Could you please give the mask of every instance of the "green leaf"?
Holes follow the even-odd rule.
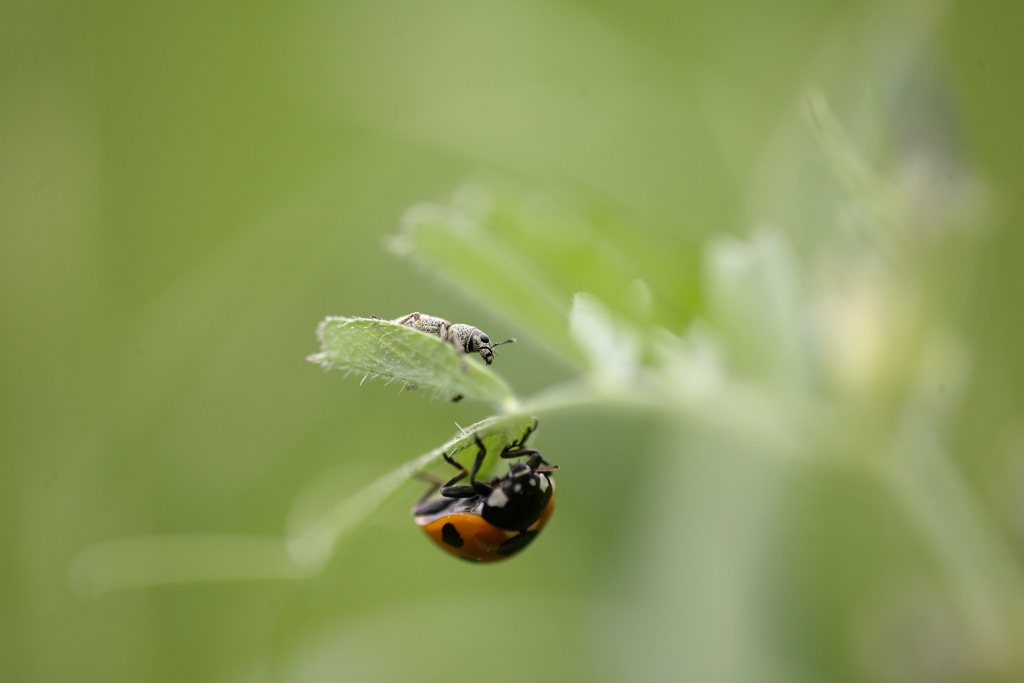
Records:
[[[71,586],[81,597],[94,598],[112,591],[172,584],[220,581],[299,579],[307,576],[291,561],[283,538],[221,533],[198,533],[137,536],[110,540],[87,547],[75,556],[70,567]]]
[[[482,304],[507,315],[529,330],[552,351],[577,364],[581,361],[568,334],[566,323],[569,300],[568,296],[561,296],[545,274],[534,268],[529,260],[494,235],[487,233],[480,224],[457,210],[441,206],[422,204],[413,207],[404,215],[402,232],[392,240],[390,246],[394,252],[422,262],[480,300]]]
[[[811,132],[832,171],[870,219],[863,227],[874,248],[898,263],[902,261],[908,250],[912,249],[910,229],[912,220],[905,198],[892,183],[875,170],[857,149],[839,119],[831,108],[823,92],[813,88],[804,95],[803,110]]]
[[[640,215],[608,197],[580,188],[564,191],[531,189],[506,180],[489,179],[462,184],[454,193],[450,204],[486,230],[489,240],[497,239],[529,262],[534,272],[542,273],[549,288],[560,301],[569,301],[577,292],[586,291],[598,297],[612,312],[636,323],[653,323],[676,330],[690,318],[687,309],[692,307],[698,281],[697,242],[689,243],[687,230],[647,215]],[[638,292],[636,283],[642,280],[645,293]]]
[[[721,235],[709,241],[704,258],[704,275],[710,319],[729,347],[733,366],[745,372],[773,377],[778,381],[799,385],[806,383],[811,355],[806,347],[806,289],[798,255],[789,237],[778,229],[766,226],[755,229],[749,239],[743,241]]]
[[[444,453],[456,459],[466,448],[475,451],[475,435],[479,436],[491,456],[499,453],[507,444],[520,441],[537,420],[525,413],[515,413],[488,418],[473,425],[445,444],[385,474],[354,495],[339,501],[318,519],[290,536],[287,541],[288,554],[305,575],[320,571],[340,544],[345,541],[360,524],[406,481],[420,474],[441,458]],[[491,458],[491,466],[496,459]]]
[[[111,591],[183,583],[248,580],[291,580],[307,578],[322,570],[341,543],[351,538],[352,532],[407,481],[425,471],[446,453],[456,458],[467,448],[476,455],[474,435],[478,435],[492,457],[484,468],[497,462],[496,456],[507,444],[520,441],[537,420],[531,415],[520,412],[485,419],[469,427],[445,444],[389,472],[354,494],[327,506],[327,512],[285,537],[274,537],[210,533],[153,535],[116,539],[92,545],[81,551],[71,562],[70,579],[73,587],[82,597],[98,597]]]
[[[471,356],[463,356],[450,344],[430,334],[385,320],[357,318],[331,317],[321,323],[317,331],[321,344],[321,352],[307,357],[312,362],[318,363],[327,368],[339,368],[362,374],[366,377],[382,377],[392,381],[399,380],[412,387],[426,387],[446,396],[459,395],[467,398],[510,405],[515,401],[511,387],[500,377]]]
[[[640,219],[612,201],[583,192],[559,194],[526,190],[508,182],[490,180],[466,183],[455,192],[449,205],[423,204],[412,207],[403,218],[401,232],[389,243],[394,252],[418,261],[444,277],[483,306],[506,316],[532,333],[549,348],[580,367],[586,358],[572,343],[566,321],[573,297],[582,290],[597,296],[616,317],[637,324],[679,329],[692,315],[697,284],[696,249],[684,249],[678,226],[658,224],[657,237],[650,238],[651,219]]]
[[[570,329],[577,343],[586,353],[590,361],[592,378],[605,392],[612,392],[626,386],[634,380],[640,364],[640,334],[629,324],[616,318],[600,300],[586,292],[575,295],[570,317]]]

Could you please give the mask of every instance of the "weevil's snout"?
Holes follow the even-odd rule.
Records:
[[[479,349],[479,353],[484,360],[487,365],[493,364],[494,353],[491,346],[481,346]]]
[[[489,366],[491,364],[496,353],[493,348],[500,345],[516,342],[516,338],[511,338],[505,341],[492,344],[486,347],[481,347],[480,352]],[[482,341],[489,342],[489,338],[484,334],[481,338]]]
[[[477,351],[488,365],[492,364],[494,356],[493,346],[490,342],[489,336],[480,331],[476,331],[471,338],[471,350]]]

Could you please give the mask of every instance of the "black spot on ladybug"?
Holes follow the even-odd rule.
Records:
[[[517,535],[510,538],[499,546],[496,551],[499,555],[505,556],[513,554],[526,547],[537,536],[539,532],[535,531],[524,531]]]
[[[463,546],[464,542],[456,527],[450,523],[446,523],[442,528],[442,538],[443,542],[451,546],[458,548]]]

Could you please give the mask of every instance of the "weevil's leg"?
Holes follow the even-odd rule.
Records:
[[[421,314],[418,312],[414,312],[403,317],[396,319],[392,321],[398,324],[408,326],[408,323],[412,320],[418,321]]]
[[[466,349],[458,337],[450,331],[450,324],[447,323],[441,326],[438,336],[443,340],[451,344],[456,350],[462,372],[467,372],[468,370],[464,357],[466,354]]]
[[[448,325],[446,325],[441,328],[439,336],[442,340],[446,341],[452,345],[456,351],[462,372],[468,372],[468,368],[465,359],[466,351],[464,347],[457,336],[450,334]]]
[[[451,331],[452,323],[444,322],[439,326],[437,334],[439,338],[455,347],[460,356],[465,354],[466,350],[458,335]]]
[[[467,326],[463,324],[452,324],[445,321],[438,333],[439,338],[449,343],[455,348],[460,364],[460,368],[463,372],[467,372],[468,370],[464,357],[469,351],[467,347],[468,339],[459,332],[464,332]]]

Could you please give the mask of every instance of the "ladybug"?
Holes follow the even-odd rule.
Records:
[[[536,422],[518,443],[507,445],[499,456],[504,459],[530,456],[528,462],[512,462],[505,477],[495,477],[489,482],[477,481],[476,476],[486,455],[486,448],[476,433],[474,438],[479,450],[469,475],[470,485],[454,485],[468,475],[466,469],[447,454],[442,454],[445,460],[460,472],[444,485],[430,487],[412,510],[415,521],[434,542],[449,553],[473,562],[492,562],[510,557],[529,545],[545,525],[553,512],[555,483],[549,472],[558,468],[549,464],[538,451],[523,447],[524,442],[536,427]],[[441,498],[431,498],[439,490]]]

